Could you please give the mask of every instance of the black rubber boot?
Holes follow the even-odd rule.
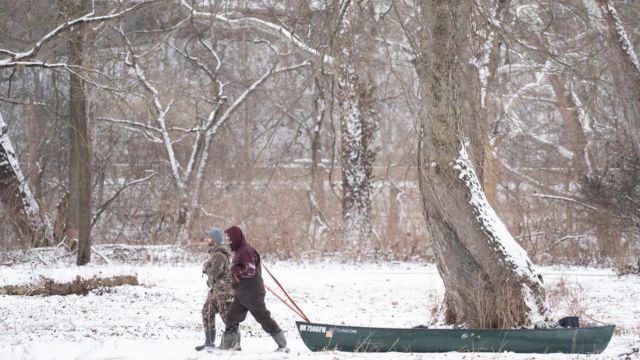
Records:
[[[215,330],[206,330],[206,328],[204,332],[205,334],[205,344],[201,345],[195,347],[195,350],[200,351],[206,349],[211,349],[215,347],[214,343],[215,337]]]
[[[286,339],[282,330],[281,331],[272,336],[278,347],[275,351],[278,352],[283,352],[288,353],[289,351],[289,347],[288,349]]]
[[[234,332],[227,332],[225,331],[222,336],[220,348],[222,350],[231,350],[240,351],[241,347],[240,342],[241,344],[240,331]]]

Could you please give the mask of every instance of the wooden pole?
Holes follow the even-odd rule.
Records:
[[[299,314],[306,322],[311,322],[301,309],[299,308],[295,302],[289,295],[287,292],[280,283],[273,275],[263,263],[262,265],[267,272],[286,296],[293,305],[298,310]],[[289,304],[283,301],[285,304],[289,306]],[[279,299],[280,299],[280,297],[276,295]]]

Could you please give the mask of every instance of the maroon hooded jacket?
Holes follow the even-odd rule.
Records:
[[[235,279],[233,285],[236,291],[236,295],[241,299],[247,297],[262,296],[266,293],[261,273],[260,257],[256,250],[247,242],[240,228],[234,225],[224,231],[229,236],[231,249],[234,253],[231,263],[231,272]]]

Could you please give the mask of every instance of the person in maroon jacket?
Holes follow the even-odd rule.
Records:
[[[256,250],[247,242],[239,226],[232,226],[224,231],[231,249],[234,253],[231,263],[232,286],[235,291],[235,296],[230,308],[227,313],[225,322],[226,328],[222,338],[221,349],[234,349],[239,350],[240,337],[238,331],[240,322],[244,321],[248,311],[267,333],[271,335],[278,347],[275,351],[288,352],[287,343],[283,331],[271,316],[265,305],[265,296],[266,292],[261,272],[261,266],[260,257]]]

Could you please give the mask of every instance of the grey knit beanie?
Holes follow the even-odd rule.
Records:
[[[213,227],[215,228],[208,229],[206,233],[209,238],[213,239],[216,245],[221,245],[223,242],[224,238],[224,234],[222,229]]]

